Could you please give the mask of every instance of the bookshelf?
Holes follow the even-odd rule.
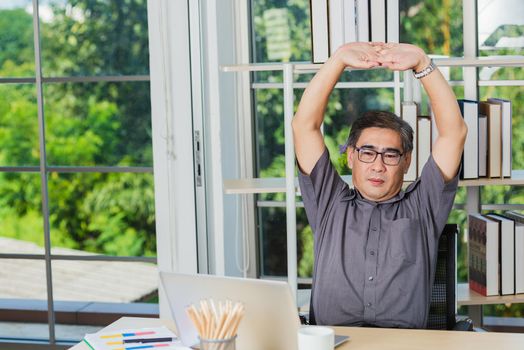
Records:
[[[295,173],[295,159],[291,128],[291,121],[294,115],[293,106],[293,89],[297,86],[292,75],[297,74],[314,73],[320,69],[321,64],[301,63],[291,63],[247,64],[221,66],[222,71],[242,74],[265,71],[283,71],[284,118],[285,128],[285,160],[286,174],[285,178],[263,178],[233,179],[223,180],[223,190],[225,194],[241,195],[267,193],[286,193],[287,246],[288,268],[288,281],[296,297],[297,291],[297,268],[296,211],[297,205],[296,196],[299,195],[298,183]],[[475,67],[524,67],[524,56],[507,56],[499,57],[434,58],[436,65],[442,67],[464,67],[465,98],[476,99],[476,88],[481,85],[477,80]],[[487,304],[524,302],[524,295],[515,295],[500,297],[483,297],[469,290],[468,286],[460,284],[457,289],[457,304],[470,306],[469,312],[476,325],[482,325],[482,305]],[[506,185],[517,186],[524,185],[524,169],[522,170],[513,170],[511,178],[483,178],[459,181],[459,186],[464,186],[468,188],[468,197],[465,209],[469,212],[479,211],[480,205],[479,186],[496,185]],[[395,103],[395,113],[400,114],[400,87],[410,90],[413,86],[411,72],[404,72],[404,82],[400,81],[398,73],[394,75]],[[524,81],[512,81],[506,85],[515,86],[524,85]],[[342,176],[346,182],[351,183],[351,176]]]
[[[273,193],[282,193],[286,192],[286,178],[250,178],[248,179],[230,179],[224,180],[223,189],[225,194],[250,194]],[[482,178],[470,180],[463,180],[459,181],[459,186],[464,187],[498,185],[508,185],[512,186],[517,185],[524,185],[524,170],[513,170],[510,178]],[[344,181],[351,185],[352,182],[350,174],[342,176]],[[300,192],[298,185],[298,180],[295,176],[294,185],[297,196]],[[412,182],[404,182],[404,188],[411,183]]]
[[[503,57],[497,57],[453,58],[432,58],[437,66],[448,67],[520,67],[524,66],[524,56],[507,56]],[[290,63],[258,63],[254,64],[223,65],[220,69],[224,72],[249,72],[272,71],[276,71],[283,70],[283,68]],[[321,68],[322,64],[314,64],[307,62],[297,62],[293,64],[294,72],[298,74],[316,72]],[[382,68],[373,68],[377,70]]]
[[[457,306],[468,306],[489,305],[496,304],[519,303],[524,303],[524,294],[520,294],[499,296],[484,296],[477,293],[469,289],[469,285],[466,283],[458,283],[456,291]]]

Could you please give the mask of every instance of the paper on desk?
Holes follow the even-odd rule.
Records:
[[[90,334],[86,334],[83,340],[92,350],[125,350],[144,349],[179,350],[191,350],[190,348],[186,347],[177,339],[171,342],[145,343],[123,343],[123,340],[161,338],[176,338],[176,335],[165,326],[159,327],[142,328],[128,329],[118,329],[111,331],[107,331]]]

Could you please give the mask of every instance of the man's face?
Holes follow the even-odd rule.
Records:
[[[398,165],[385,165],[379,153],[373,162],[366,163],[358,159],[358,151],[354,148],[350,147],[347,152],[348,164],[352,171],[352,179],[354,187],[359,190],[363,197],[369,200],[377,202],[388,200],[396,195],[401,189],[405,172],[408,170],[411,158],[411,154],[405,154],[400,157],[400,161]],[[401,138],[399,133],[390,129],[372,127],[363,130],[356,144],[356,148],[381,152],[388,152],[388,155],[395,155],[395,152],[403,153]]]

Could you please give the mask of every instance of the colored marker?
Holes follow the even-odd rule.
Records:
[[[172,342],[176,340],[176,338],[172,337],[163,337],[161,338],[143,338],[127,339],[123,340],[123,343],[145,343],[164,342]]]
[[[114,338],[122,337],[139,336],[155,334],[155,331],[144,331],[140,332],[126,333],[121,333],[109,335],[103,335],[99,336],[103,339]]]
[[[146,345],[136,346],[121,348],[113,349],[116,350],[133,350],[144,349],[162,347],[166,347],[172,345],[170,344],[154,344],[150,345]]]
[[[117,341],[107,342],[106,345],[119,345],[129,343],[146,343],[167,342],[172,342],[176,340],[178,338],[170,337],[163,337],[161,338],[142,338],[126,339],[119,341]]]

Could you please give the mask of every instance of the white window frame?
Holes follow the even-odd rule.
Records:
[[[196,0],[148,0],[149,42],[153,144],[158,270],[191,273],[209,273],[224,275],[256,277],[256,251],[253,195],[233,196],[223,194],[223,178],[252,177],[251,109],[249,75],[237,77],[220,71],[221,64],[249,63],[249,48],[248,3],[231,0],[200,1]],[[203,173],[202,186],[196,185],[195,172],[194,131],[201,133],[201,169]],[[170,317],[164,291],[159,287],[161,317]]]

